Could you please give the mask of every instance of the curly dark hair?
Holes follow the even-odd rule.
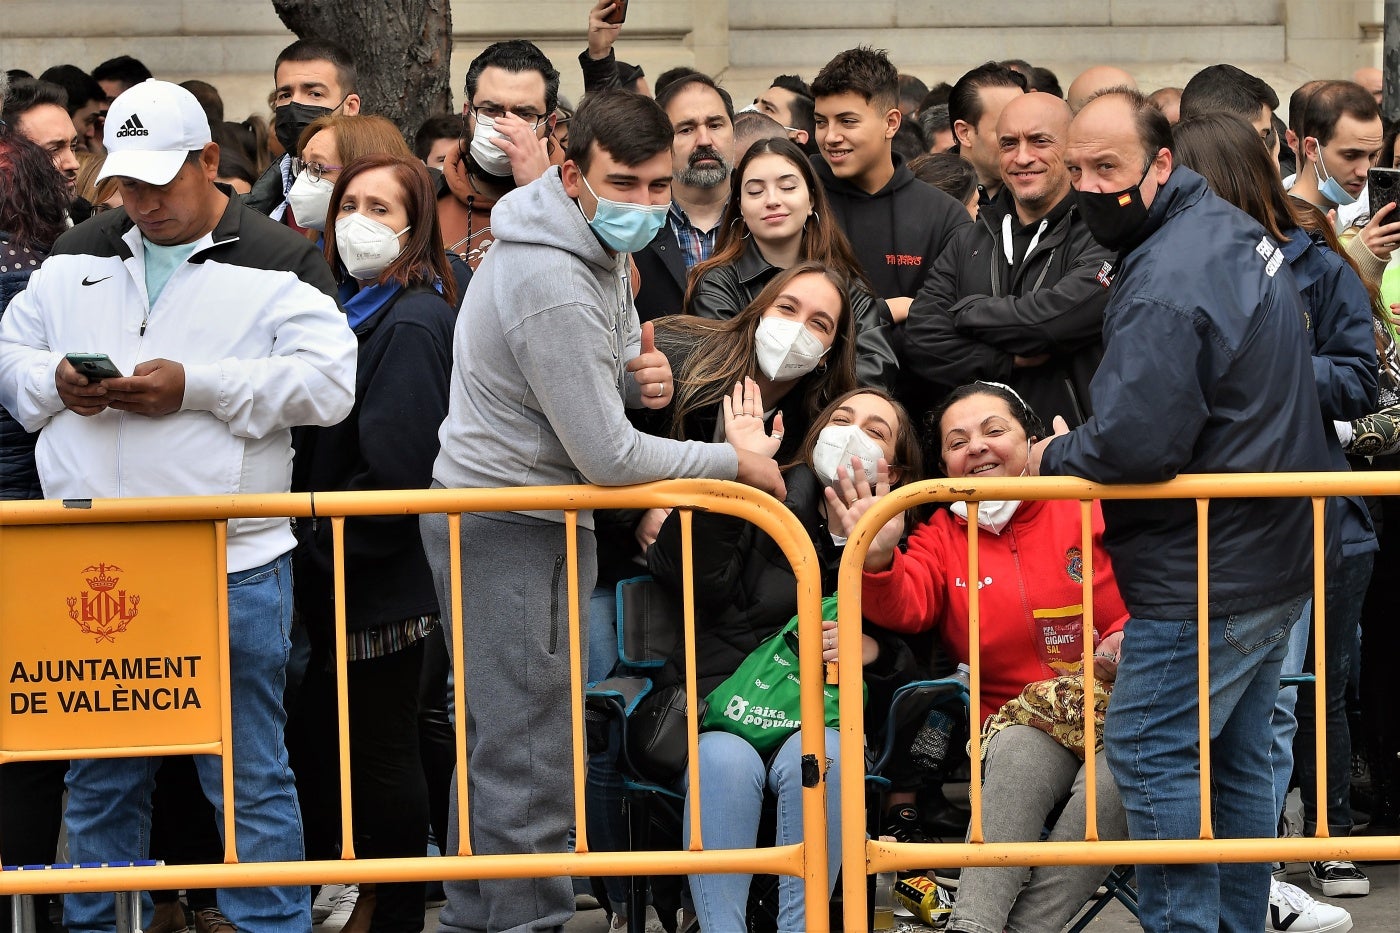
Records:
[[[0,210],[0,229],[14,246],[47,251],[65,229],[71,193],[67,180],[54,166],[50,154],[6,125],[0,124]]]

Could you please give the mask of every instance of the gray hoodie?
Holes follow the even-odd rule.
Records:
[[[640,406],[640,389],[624,366],[640,352],[640,327],[628,280],[626,256],[610,257],[564,188],[557,168],[551,168],[542,178],[503,197],[491,211],[495,240],[468,288],[456,326],[449,412],[439,432],[441,450],[434,465],[433,478],[446,487],[478,488],[589,483],[607,487],[670,478],[735,478],[739,460],[731,445],[676,441],[642,434],[627,419],[623,405]],[[528,512],[535,517],[562,522],[560,512]],[[592,512],[584,512],[579,523],[592,527]]]

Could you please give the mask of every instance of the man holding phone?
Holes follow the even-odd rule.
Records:
[[[290,428],[300,424],[333,425],[353,406],[357,344],[336,304],[328,266],[304,238],[256,212],[214,182],[220,157],[205,115],[192,94],[177,85],[151,80],[125,91],[110,107],[103,175],[118,177],[125,210],[107,212],[66,233],[0,321],[0,402],[29,431],[39,431],[37,464],[46,498],[73,498],[285,492],[289,489]],[[304,853],[296,792],[283,741],[283,688],[289,647],[292,534],[285,518],[230,521],[227,551],[235,806],[239,860],[298,860]],[[70,762],[66,822],[73,861],[96,862],[144,858],[153,775],[161,759],[137,757]],[[311,927],[306,886],[221,888],[218,907],[240,930],[303,933]],[[83,932],[114,929],[114,902],[110,894],[86,893],[65,895],[65,927]],[[99,350],[124,376],[93,380],[82,375],[64,354]],[[221,810],[222,776],[218,757],[194,756],[205,794]]]

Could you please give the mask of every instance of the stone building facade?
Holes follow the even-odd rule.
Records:
[[[1018,57],[1055,70],[1064,86],[1088,63],[1117,63],[1136,75],[1143,89],[1182,84],[1202,64],[1234,62],[1274,83],[1283,96],[1308,77],[1348,77],[1360,65],[1380,65],[1382,0],[912,0],[633,0],[618,55],[641,64],[651,76],[680,63],[718,74],[739,100],[750,99],[777,73],[798,72],[809,79],[836,51],[861,43],[887,49],[900,68],[929,82],[953,80],[967,68],[986,60]],[[39,71],[52,64],[71,63],[87,69],[123,52],[141,58],[160,77],[178,81],[200,77],[222,89],[230,119],[265,109],[274,57],[292,39],[267,0],[0,0],[0,67]],[[564,94],[576,99],[582,84],[574,59],[583,46],[590,0],[453,0],[452,87],[458,108],[466,65],[482,46],[499,38],[525,36],[539,43],[561,69]]]

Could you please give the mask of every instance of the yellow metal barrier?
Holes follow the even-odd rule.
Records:
[[[554,487],[95,500],[76,503],[12,501],[0,503],[0,553],[20,532],[53,525],[71,548],[74,539],[111,541],[154,523],[188,537],[212,536],[216,574],[202,581],[217,618],[216,643],[202,647],[222,661],[214,692],[221,730],[176,743],[129,737],[118,747],[93,741],[45,743],[42,730],[17,731],[12,719],[0,718],[0,760],[220,752],[229,747],[227,658],[219,648],[227,639],[226,587],[222,561],[225,527],[229,519],[283,517],[330,519],[335,552],[336,644],[340,736],[343,856],[341,860],[236,864],[232,807],[226,807],[225,865],[119,867],[0,873],[0,894],[43,893],[330,883],[350,879],[366,882],[580,875],[634,875],[726,872],[784,874],[804,878],[809,929],[828,929],[825,781],[804,789],[804,843],[762,849],[703,851],[698,793],[691,794],[692,839],[689,852],[591,852],[584,809],[585,759],[577,554],[578,511],[596,509],[680,507],[685,564],[684,615],[689,710],[697,710],[694,652],[695,619],[691,565],[691,509],[737,516],[761,528],[780,546],[796,574],[799,623],[799,671],[802,682],[802,754],[825,760],[821,648],[820,569],[808,535],[796,517],[773,498],[738,483],[682,479],[628,488]],[[451,612],[454,632],[462,632],[461,583],[460,513],[555,509],[564,513],[568,546],[574,785],[577,842],[575,853],[472,855],[469,847],[463,653],[453,651],[461,850],[453,856],[399,859],[354,859],[346,686],[343,542],[345,517],[445,513],[449,519],[453,588]],[[698,715],[688,716],[689,786],[699,788]],[[188,552],[161,556],[179,573],[188,572]],[[0,618],[0,641],[30,619]],[[111,573],[92,567],[94,588],[111,590]],[[232,801],[230,757],[224,756],[225,800]],[[125,597],[111,612],[131,611]]]
[[[860,671],[856,665],[840,666],[840,744],[844,926],[847,931],[865,930],[867,874],[929,865],[956,866],[1226,862],[1340,859],[1400,860],[1400,836],[1328,838],[1324,819],[1315,838],[1213,839],[1210,821],[1210,764],[1207,626],[1198,626],[1198,687],[1202,816],[1198,840],[1103,841],[1097,840],[1094,755],[1086,756],[1086,839],[1082,842],[986,843],[982,836],[980,767],[972,767],[970,841],[962,844],[903,844],[866,840],[863,759],[863,712],[859,703]],[[1090,506],[1094,499],[1195,499],[1198,519],[1198,617],[1208,619],[1208,504],[1214,498],[1310,497],[1314,519],[1314,593],[1325,593],[1323,509],[1329,495],[1400,495],[1400,473],[1363,473],[1196,475],[1153,485],[1102,485],[1071,477],[1001,478],[926,481],[893,491],[869,509],[847,541],[839,577],[838,654],[842,657],[860,657],[862,567],[872,538],[887,521],[918,504],[959,500],[1080,500],[1083,525],[1083,669],[1093,677],[1093,617]],[[1318,813],[1326,813],[1325,599],[1314,599],[1315,697]],[[972,763],[980,761],[980,596],[978,586],[969,586],[970,691],[969,718]],[[970,504],[968,522],[969,581],[978,579],[978,530],[975,506]],[[1095,745],[1094,717],[1085,715],[1085,748]]]

